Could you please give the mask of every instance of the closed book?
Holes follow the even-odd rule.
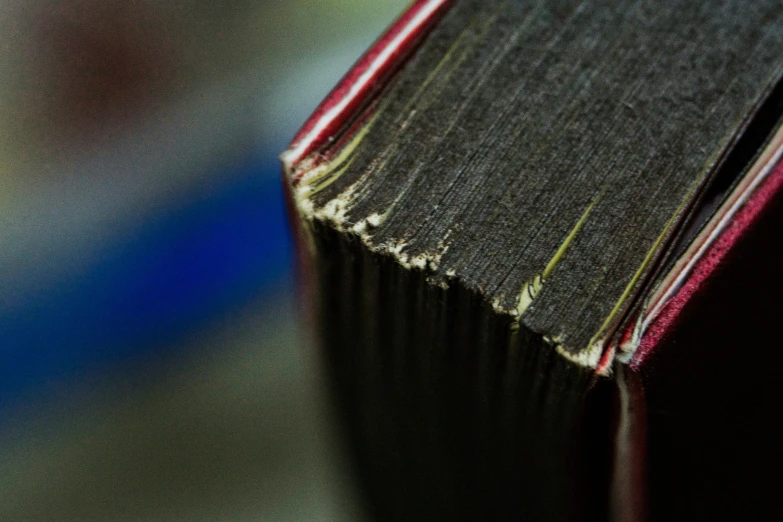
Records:
[[[414,3],[345,76],[281,155],[303,269],[303,285],[369,512],[377,520],[661,520],[775,518],[779,432],[768,422],[781,394],[774,388],[780,374],[775,335],[782,284],[777,231],[782,209],[783,5],[778,1],[526,1],[422,0]]]

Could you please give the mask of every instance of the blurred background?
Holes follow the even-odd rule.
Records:
[[[405,0],[170,1],[152,0],[0,0],[0,467],[0,521],[74,520],[85,521],[361,520],[361,512],[324,397],[318,362],[297,313],[293,283],[291,246],[284,210],[277,157],[303,121],[360,54],[405,7]]]

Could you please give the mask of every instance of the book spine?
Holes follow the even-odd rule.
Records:
[[[610,482],[609,519],[614,522],[643,522],[648,519],[646,467],[647,443],[647,413],[643,386],[640,374],[621,364],[616,369],[614,408],[614,439]]]
[[[759,220],[772,199],[783,190],[783,163],[777,158],[770,174],[763,179],[757,188],[734,214],[730,224],[724,228],[722,232],[692,269],[689,276],[674,296],[670,299],[647,329],[630,363],[631,369],[640,370],[648,357],[654,352],[656,347],[670,335],[677,326],[677,321],[683,309],[691,299],[703,289],[737,245],[741,239]]]

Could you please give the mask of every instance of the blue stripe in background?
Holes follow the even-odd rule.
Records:
[[[153,221],[142,223],[136,233],[122,239],[120,246],[102,254],[100,261],[76,275],[0,312],[0,409],[49,382],[67,379],[87,369],[143,358],[195,332],[207,322],[282,287],[291,286],[291,247],[277,162],[255,157],[230,170],[230,174],[212,178],[229,180],[175,210],[168,210]]]

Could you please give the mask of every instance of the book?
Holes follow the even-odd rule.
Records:
[[[740,337],[698,334],[702,329],[772,331],[776,301],[771,238],[783,181],[783,81],[783,5],[776,1],[628,2],[420,0],[414,3],[330,93],[281,157],[299,242],[306,292],[371,514],[378,520],[669,520],[747,512],[740,498],[752,498],[760,516],[769,516],[775,497],[758,493],[765,479],[727,480],[742,465],[711,474],[707,462],[724,459],[728,444],[722,415],[693,412],[709,388],[754,389],[754,374],[736,375]],[[732,291],[743,299],[715,290],[739,281],[732,271],[759,270],[766,299],[741,284]],[[678,445],[675,433],[687,425],[690,447]],[[716,491],[727,495],[712,510],[706,504]],[[656,413],[661,405],[676,413],[672,419]],[[736,419],[749,407],[736,403]],[[699,444],[710,432],[714,445]]]

